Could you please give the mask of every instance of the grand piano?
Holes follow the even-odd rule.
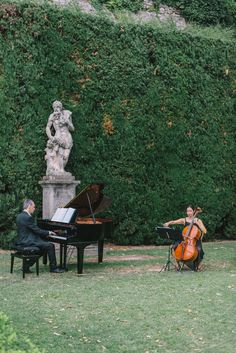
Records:
[[[64,208],[72,208],[76,210],[73,218],[69,223],[57,222],[45,219],[38,220],[38,224],[40,228],[52,231],[56,233],[56,236],[49,236],[48,240],[52,242],[60,244],[60,267],[67,269],[67,259],[68,249],[72,246],[77,248],[77,270],[78,274],[83,274],[84,251],[87,246],[91,244],[98,244],[98,261],[100,264],[103,260],[103,256],[104,238],[109,237],[113,230],[113,223],[111,218],[97,218],[95,215],[105,210],[111,203],[111,199],[103,194],[103,190],[106,184],[93,183],[84,188],[80,193],[67,204]]]

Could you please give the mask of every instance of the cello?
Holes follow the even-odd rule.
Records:
[[[183,262],[191,262],[195,261],[198,255],[197,245],[196,247],[197,240],[199,240],[201,236],[201,232],[197,225],[194,222],[197,215],[202,212],[202,209],[198,207],[194,211],[193,218],[190,224],[184,228],[182,233],[183,239],[183,241],[175,248],[177,249],[173,249],[172,254],[178,263],[179,261]]]

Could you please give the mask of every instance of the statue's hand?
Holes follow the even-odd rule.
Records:
[[[59,119],[61,114],[57,112],[56,111],[53,115],[54,120],[55,120]]]
[[[57,138],[53,136],[52,136],[50,140],[50,141],[52,144],[53,145],[59,144],[58,143],[58,138]]]
[[[61,127],[65,125],[69,125],[70,123],[69,119],[67,118],[69,117],[64,117],[60,119],[59,126]]]

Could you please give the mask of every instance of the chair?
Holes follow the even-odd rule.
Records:
[[[22,259],[22,266],[23,278],[25,278],[25,272],[26,264],[28,260],[34,260],[36,264],[36,271],[37,277],[39,274],[39,259],[42,255],[39,248],[34,246],[29,247],[25,247],[15,246],[11,249],[14,250],[11,254],[11,264],[10,273],[13,273],[14,259],[15,257],[18,258]]]

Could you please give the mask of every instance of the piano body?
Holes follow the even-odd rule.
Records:
[[[103,256],[104,238],[111,234],[113,230],[113,224],[112,219],[106,218],[96,218],[95,215],[101,212],[111,204],[111,199],[103,194],[104,184],[98,184],[90,184],[65,206],[65,208],[72,208],[76,209],[76,214],[73,221],[69,223],[56,222],[44,219],[37,221],[40,228],[53,231],[58,235],[54,236],[49,236],[48,240],[52,242],[60,244],[60,267],[67,269],[67,253],[69,245],[77,248],[77,270],[78,274],[83,274],[84,251],[87,246],[91,244],[98,244],[98,261],[99,263],[103,261]]]

